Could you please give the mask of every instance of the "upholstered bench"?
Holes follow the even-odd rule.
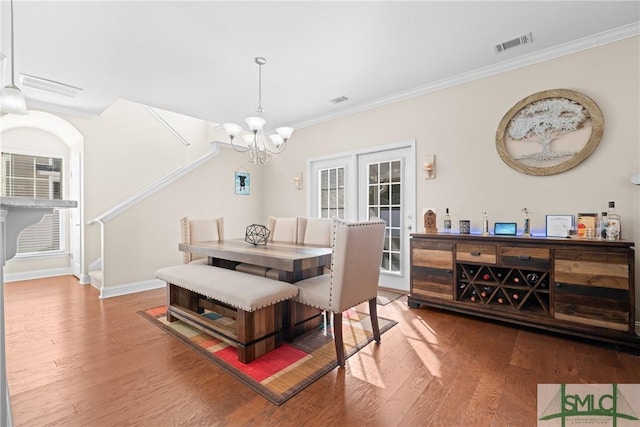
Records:
[[[223,268],[200,264],[184,264],[159,269],[156,273],[156,277],[167,282],[167,319],[170,323],[179,319],[236,347],[239,361],[247,363],[279,346],[282,338],[283,301],[290,300],[298,294],[298,288],[288,283]]]

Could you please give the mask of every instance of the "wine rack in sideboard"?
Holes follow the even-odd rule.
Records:
[[[408,302],[411,307],[429,306],[528,326],[606,342],[640,351],[640,338],[635,332],[634,243],[629,241],[616,241],[490,236],[439,233],[435,234],[413,234],[411,241],[411,287]]]

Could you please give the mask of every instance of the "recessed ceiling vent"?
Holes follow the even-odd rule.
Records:
[[[28,75],[20,73],[20,79],[21,85],[53,93],[70,97],[74,97],[84,89],[77,87],[51,80],[35,76]]]
[[[508,49],[510,49],[520,45],[532,43],[533,41],[531,32],[514,39],[495,45],[494,44],[494,49],[495,53],[500,53]]]
[[[345,102],[350,100],[351,99],[347,96],[341,96],[330,100],[331,103],[337,104]]]

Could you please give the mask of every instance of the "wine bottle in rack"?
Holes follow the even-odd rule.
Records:
[[[482,298],[487,298],[491,295],[492,291],[491,293],[492,288],[489,286],[483,286],[480,294]]]
[[[488,281],[492,278],[491,277],[489,273],[484,273],[482,277],[482,278],[484,281]]]
[[[525,294],[523,291],[514,290],[511,295],[513,300],[516,301],[521,301],[523,298]]]
[[[470,300],[473,302],[477,301],[478,299],[477,293],[476,293],[475,289],[472,289],[470,293]]]
[[[513,279],[513,283],[516,284],[521,284],[521,280],[520,277],[516,276]]]
[[[526,279],[527,281],[530,285],[534,285],[538,281],[539,277],[537,273],[531,272],[526,275]]]

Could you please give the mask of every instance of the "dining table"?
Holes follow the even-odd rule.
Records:
[[[332,248],[323,246],[282,242],[270,242],[266,244],[254,245],[242,239],[226,239],[226,240],[189,243],[179,243],[179,251],[188,252],[208,257],[208,265],[225,268],[235,269],[237,265],[242,263],[249,264],[267,269],[273,269],[279,280],[292,283],[323,274],[329,269],[331,264]],[[294,301],[290,301],[286,304],[283,316],[284,340],[291,341],[297,336],[320,325],[324,320],[323,311]]]

